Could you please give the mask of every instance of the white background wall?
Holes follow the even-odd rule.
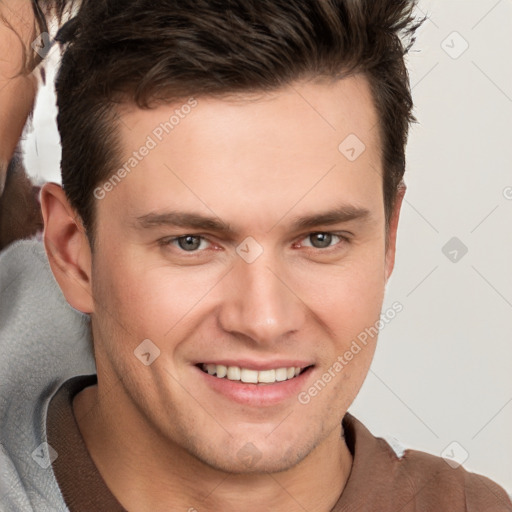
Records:
[[[407,192],[401,218],[395,272],[388,286],[386,305],[400,300],[405,309],[381,334],[372,369],[351,411],[371,428],[375,434],[392,434],[406,445],[439,455],[455,440],[462,446],[454,451],[468,454],[464,467],[492,478],[512,492],[512,199],[512,0],[433,0],[419,5],[430,17],[419,34],[415,50],[409,60],[418,125],[413,128],[408,149]],[[452,237],[457,237],[468,249],[467,254],[453,263],[441,250]],[[467,44],[467,50],[458,56]]]
[[[424,0],[419,8],[431,16],[419,33],[415,49],[409,59],[416,116],[420,122],[412,130],[408,150],[407,193],[402,212],[395,272],[388,287],[384,310],[397,300],[405,309],[382,331],[372,369],[351,410],[375,435],[392,435],[408,447],[462,459],[469,470],[486,475],[512,492],[512,127],[512,0]],[[59,181],[58,135],[54,126],[51,90],[42,90],[34,120],[35,132],[26,141],[28,172],[42,180]],[[442,249],[454,236],[455,246]],[[463,256],[462,243],[468,250]]]

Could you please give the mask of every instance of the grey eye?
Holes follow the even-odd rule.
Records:
[[[202,237],[190,235],[179,237],[177,240],[180,248],[186,251],[194,251],[198,249],[201,243]]]
[[[332,235],[328,233],[314,233],[310,235],[309,234],[309,238],[313,247],[318,248],[325,248],[330,246],[332,242]]]

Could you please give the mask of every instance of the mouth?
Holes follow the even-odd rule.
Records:
[[[258,361],[242,361],[224,360],[216,362],[208,361],[195,364],[196,371],[203,377],[202,381],[210,391],[215,394],[210,396],[215,400],[214,396],[230,402],[235,402],[244,406],[255,407],[258,411],[261,407],[286,406],[294,403],[298,394],[307,387],[309,381],[314,377],[315,365],[307,362],[295,360],[266,362]]]
[[[232,381],[237,381],[246,384],[274,384],[295,379],[313,366],[299,367],[282,367],[271,369],[257,370],[236,366],[228,366],[220,364],[208,363],[201,363],[196,366],[205,373],[211,376]]]

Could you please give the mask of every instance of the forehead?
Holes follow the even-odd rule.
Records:
[[[121,113],[121,164],[125,169],[123,179],[108,196],[108,202],[136,216],[167,208],[202,209],[205,213],[222,212],[232,219],[239,212],[258,208],[258,217],[272,223],[271,213],[282,214],[299,201],[304,209],[316,209],[322,201],[332,202],[332,208],[343,202],[366,208],[378,208],[383,201],[378,192],[382,189],[380,150],[376,114],[368,84],[362,76],[356,76],[333,82],[296,83],[273,92],[220,98],[198,97],[147,110],[125,107]]]

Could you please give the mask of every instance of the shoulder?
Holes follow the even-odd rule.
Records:
[[[59,377],[59,371],[64,376],[72,362],[79,363],[85,359],[90,362],[86,355],[93,354],[88,316],[71,308],[65,299],[52,274],[42,242],[34,239],[15,242],[0,253],[0,352],[3,356],[0,360],[0,372],[4,383],[23,388],[30,387],[30,382],[36,380],[44,387],[45,375]],[[88,363],[86,369],[91,370]]]
[[[53,276],[42,243],[36,240],[29,240],[14,243],[0,253],[0,354],[0,373],[2,380],[0,391],[0,421],[8,415],[13,419],[28,408],[27,403],[41,402],[42,396],[49,396],[53,387],[67,378],[79,374],[89,374],[95,371],[90,330],[88,317],[76,311],[68,305]]]
[[[70,307],[65,300],[51,272],[42,243],[36,240],[28,240],[14,243],[0,253],[0,373],[2,382],[0,388],[0,510],[62,510],[60,493],[52,472],[48,469],[52,453],[46,442],[46,414],[49,401],[62,383],[71,377],[95,373],[95,367],[88,318]]]
[[[57,339],[69,336],[79,338],[89,335],[89,318],[70,307],[66,301],[52,274],[42,242],[34,239],[16,242],[0,252],[0,348],[4,357],[23,349],[24,346],[34,349],[36,345],[40,345],[42,340]]]
[[[414,512],[428,510],[448,511],[452,512],[472,510],[480,512],[512,512],[512,503],[504,490],[497,484],[486,477],[469,472],[461,466],[443,458],[424,452],[411,449],[406,449],[394,440],[389,442],[382,438],[374,436],[361,422],[347,413],[343,421],[346,443],[353,455],[353,464],[350,476],[340,502],[340,506],[351,505],[360,502],[363,495],[365,504],[378,505],[381,512],[388,511]]]
[[[441,507],[451,507],[450,510],[471,510],[499,512],[512,511],[512,503],[503,488],[488,478],[468,471],[463,466],[450,463],[441,457],[415,450],[407,449],[401,458],[396,458],[397,474],[395,486],[408,485],[410,495],[426,501],[427,503]]]

